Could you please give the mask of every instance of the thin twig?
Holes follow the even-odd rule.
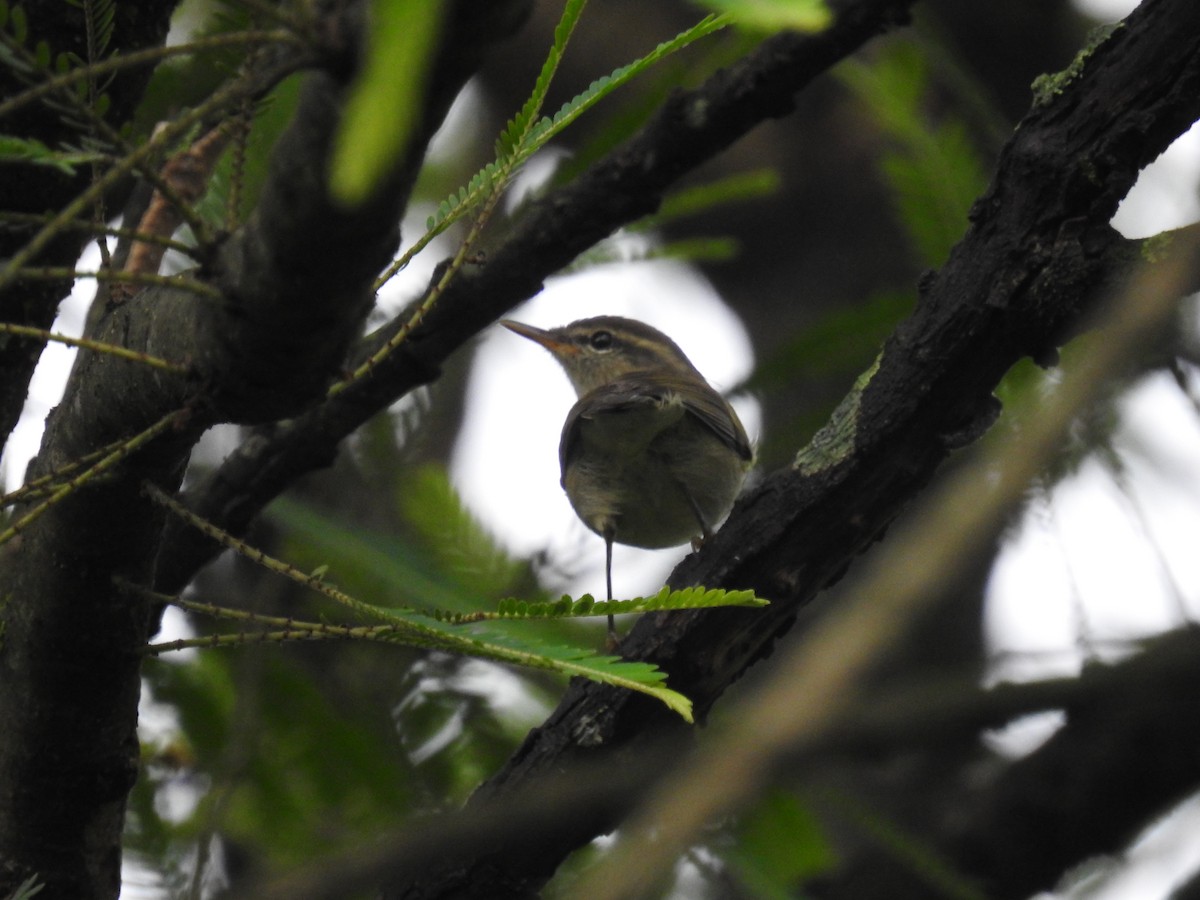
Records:
[[[137,594],[154,602],[217,618],[275,627],[273,631],[239,632],[235,634],[215,635],[150,644],[143,649],[144,654],[153,655],[189,648],[227,647],[242,644],[299,640],[370,640],[388,642],[397,637],[402,639],[405,629],[398,624],[389,624],[362,626],[344,626],[321,622],[309,622],[287,617],[271,616],[246,610],[187,600],[180,597],[161,593],[122,579],[119,583],[123,589]]]
[[[220,300],[223,296],[219,290],[211,285],[191,278],[174,275],[163,275],[150,272],[138,272],[103,270],[77,270],[67,267],[29,267],[18,270],[18,280],[67,280],[91,278],[103,282],[169,287],[189,292],[213,300]]]
[[[137,240],[144,243],[156,243],[166,248],[196,258],[197,248],[193,245],[167,237],[141,232],[134,228],[116,227],[90,221],[76,220],[65,225],[66,229],[81,231],[98,236],[110,236],[120,239]],[[9,222],[16,224],[43,225],[50,221],[51,216],[47,214],[23,213],[4,210],[0,210],[0,223]]]
[[[0,323],[0,332],[43,341],[50,341],[110,355],[176,374],[186,374],[189,370],[188,366],[168,361],[139,351],[135,351],[125,347],[84,338],[77,338],[48,331],[43,329],[8,323]]]
[[[0,496],[0,509],[41,496],[48,496],[61,485],[67,475],[107,455],[124,443],[124,438],[113,442],[97,450],[87,454],[27,483],[16,490]]]
[[[150,48],[114,56],[90,66],[76,68],[47,79],[0,104],[0,118],[44,97],[49,94],[70,88],[75,82],[85,78],[99,76],[181,55],[185,55],[232,46],[278,43],[304,46],[303,40],[289,31],[288,30],[251,31],[211,36],[180,45]]]
[[[17,536],[50,509],[87,484],[113,468],[128,456],[160,435],[181,423],[187,414],[188,410],[175,410],[138,434],[121,442],[119,446],[77,476],[64,483],[43,502],[36,506],[0,534],[0,545]]]
[[[387,610],[365,603],[326,583],[323,579],[323,573],[306,573],[287,563],[271,556],[197,515],[156,485],[148,482],[144,488],[150,497],[216,542],[238,553],[253,562],[296,583],[314,590],[346,607],[375,619],[389,619],[405,627],[413,627],[407,621],[393,615]]]

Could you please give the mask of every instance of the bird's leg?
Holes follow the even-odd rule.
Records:
[[[614,529],[608,527],[603,535],[605,540],[606,548],[606,577],[607,599],[610,603],[613,599],[612,574],[612,564]],[[608,613],[608,632],[606,644],[607,649],[612,650],[616,649],[618,641],[615,629],[615,622],[613,614]]]
[[[687,487],[681,483],[679,486],[683,492],[700,528],[701,532],[700,536],[692,537],[691,544],[693,552],[697,552],[711,536],[711,532],[698,505],[695,501]]]

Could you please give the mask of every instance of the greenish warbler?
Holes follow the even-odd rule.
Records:
[[[612,599],[612,543],[661,549],[708,536],[730,509],[755,455],[735,410],[704,378],[669,336],[641,322],[616,316],[599,316],[547,331],[506,319],[500,324],[546,348],[564,368],[579,397],[565,420],[559,450],[562,485],[578,517],[606,542],[606,579],[608,598]],[[615,640],[612,616],[608,617],[610,640]]]

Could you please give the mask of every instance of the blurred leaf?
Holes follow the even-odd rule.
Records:
[[[31,875],[20,884],[16,888],[14,893],[9,896],[8,900],[30,900],[40,895],[45,885],[42,883],[37,875]]]
[[[429,463],[406,475],[399,491],[399,502],[406,518],[416,529],[436,561],[467,592],[476,595],[480,600],[498,597],[509,591],[527,570],[525,564],[511,557],[498,541],[466,507],[451,482],[444,466]]]
[[[136,140],[145,140],[159,123],[174,119],[180,109],[202,103],[231,73],[236,71],[245,59],[246,49],[242,46],[232,46],[206,49],[202,52],[171,57],[163,60],[156,66],[136,111],[132,134]],[[253,27],[248,9],[240,3],[212,3],[208,0],[183,0],[173,18],[176,23],[201,21],[193,30],[183,29],[187,40],[232,33]]]
[[[464,589],[461,583],[446,572],[424,546],[417,546],[394,533],[373,532],[363,526],[346,523],[323,513],[315,508],[285,496],[274,501],[267,511],[268,516],[286,530],[285,556],[301,570],[311,571],[322,565],[333,564],[332,579],[349,593],[365,598],[377,606],[415,606],[470,611],[480,608],[478,595]]]
[[[643,220],[638,224],[647,223],[655,227],[667,222],[709,211],[718,206],[764,198],[779,191],[780,177],[774,169],[764,168],[750,171],[739,172],[708,182],[673,192],[666,197],[655,215]]]
[[[433,653],[416,662],[408,674],[392,713],[403,748],[434,805],[463,800],[488,775],[500,767],[531,727],[539,723],[553,706],[553,696],[522,704],[524,715],[512,715],[513,704],[501,695],[506,677],[492,664]],[[527,681],[513,681],[515,691],[527,692]]]
[[[268,171],[272,149],[290,121],[295,110],[304,76],[297,73],[282,81],[266,99],[256,104],[241,163],[238,208],[235,212],[235,222],[242,222],[257,202]],[[196,206],[196,210],[204,220],[219,228],[224,227],[228,218],[228,199],[234,174],[234,153],[226,152],[222,156],[209,182],[209,189]]]
[[[858,306],[834,309],[814,324],[800,332],[759,363],[753,375],[739,389],[770,391],[809,378],[858,372],[866,368],[878,353],[884,341],[902,319],[911,312],[915,302],[913,295],[903,292],[877,294]]]
[[[929,896],[954,900],[985,900],[986,894],[935,847],[926,842],[910,827],[899,824],[852,794],[835,788],[823,788],[811,793],[811,800],[820,807],[823,816],[830,814],[835,816],[845,825],[854,829],[898,863],[920,878],[927,887]]]
[[[417,125],[429,67],[437,41],[441,10],[439,0],[373,0],[366,64],[347,101],[345,117],[335,139],[330,175],[330,189],[334,198],[348,205],[360,204],[377,187],[407,143]]]
[[[249,655],[205,653],[186,663],[153,666],[149,673],[156,699],[173,705],[180,717],[181,729],[196,753],[186,773],[203,796],[190,817],[171,828],[181,843],[203,837],[211,827],[225,838],[256,851],[280,866],[293,865],[370,838],[381,828],[395,823],[411,804],[410,775],[384,715],[370,709],[364,718],[342,700],[322,693],[321,682],[296,659],[258,650]],[[170,774],[157,783],[171,782]]]
[[[796,896],[795,889],[800,882],[829,869],[836,861],[817,820],[794,794],[776,790],[767,795],[750,814],[741,820],[734,835],[735,845],[726,855],[742,884],[753,897],[765,900],[788,900]]]
[[[987,182],[982,160],[969,139],[964,123],[947,118],[935,123],[925,109],[931,82],[928,63],[918,47],[906,41],[888,44],[871,63],[849,60],[836,70],[861,100],[895,147],[881,158],[880,167],[892,190],[900,220],[925,266],[939,266],[962,234],[972,202],[983,192]]]
[[[53,167],[68,175],[74,175],[76,167],[105,159],[103,154],[81,150],[56,151],[51,149],[39,140],[0,134],[0,163],[9,162],[31,163]]]
[[[782,30],[808,31],[818,31],[828,26],[832,20],[832,15],[824,0],[695,0],[701,5],[719,13],[724,13],[739,26],[750,29],[771,32]]]
[[[740,253],[741,245],[738,239],[712,236],[673,240],[651,249],[646,255],[646,259],[675,259],[693,262],[725,262],[736,258]]]

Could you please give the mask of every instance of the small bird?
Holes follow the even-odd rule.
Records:
[[[563,367],[579,398],[565,420],[559,448],[562,485],[578,517],[606,542],[606,579],[608,599],[612,599],[612,543],[662,549],[706,538],[730,509],[755,455],[735,410],[704,378],[669,336],[641,322],[616,316],[599,316],[547,331],[506,319],[500,324],[546,348]],[[608,620],[610,645],[616,642],[612,615]]]

